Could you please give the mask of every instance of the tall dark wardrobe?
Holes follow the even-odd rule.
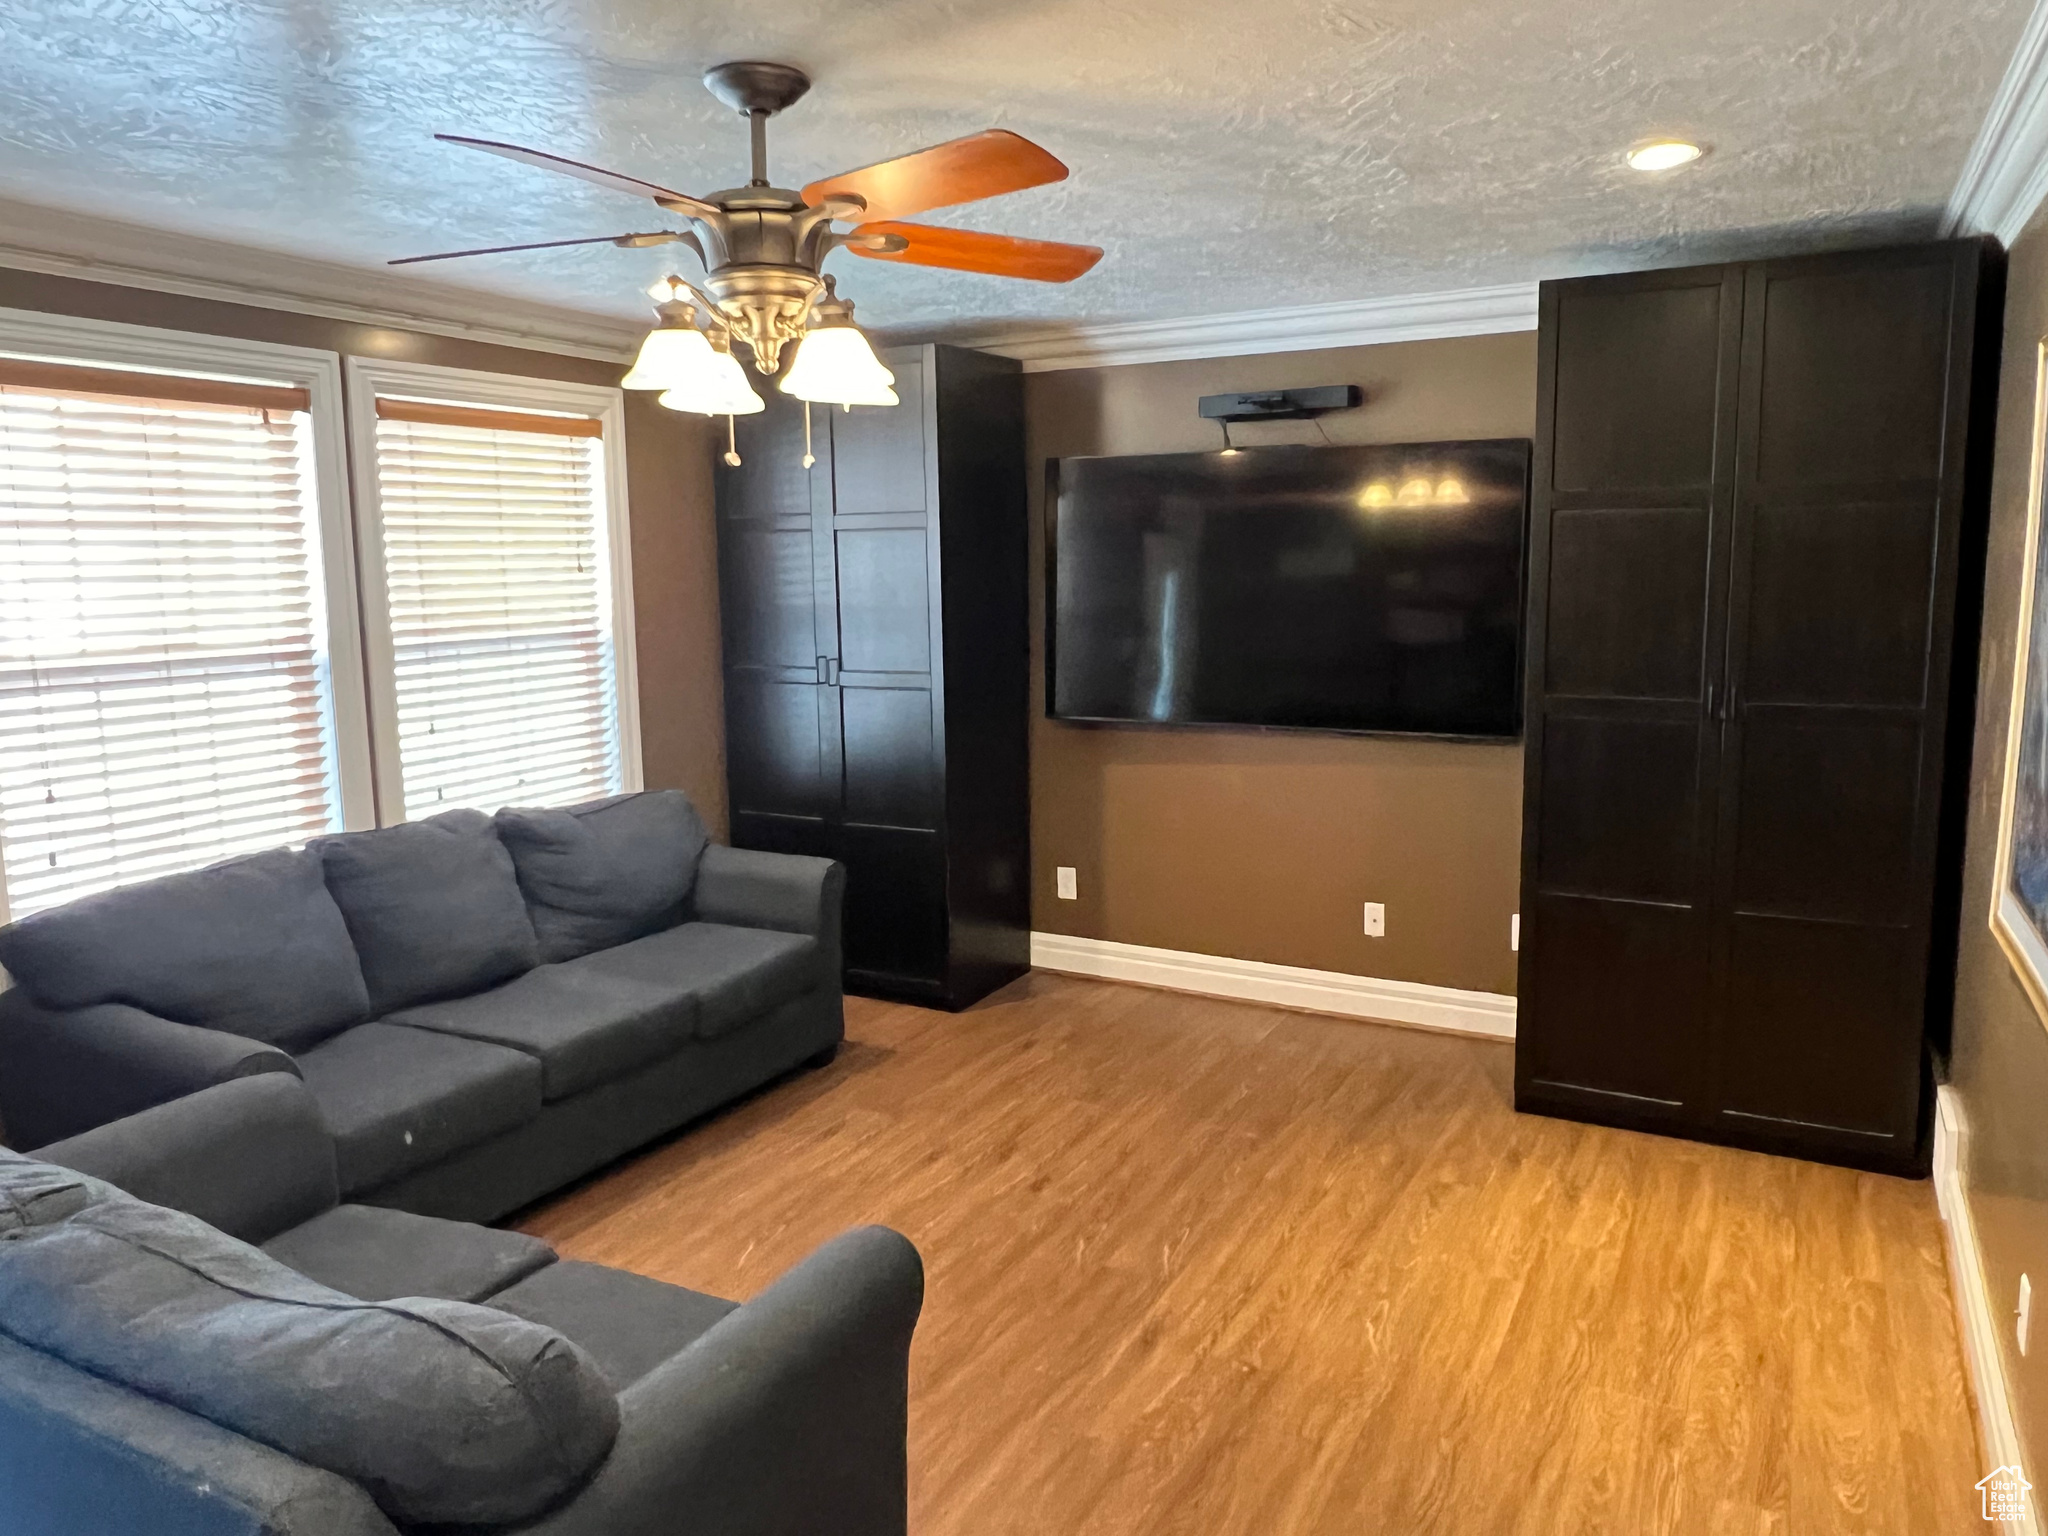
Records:
[[[731,838],[736,846],[827,856],[845,863],[844,954],[848,989],[958,1009],[1029,969],[1027,546],[1021,376],[1017,362],[954,347],[929,346],[884,352],[901,404],[883,409],[812,406],[809,469],[802,403],[766,388],[767,410],[736,422],[741,466],[720,471],[717,494]]]
[[[1516,1099],[1518,1108],[1896,1172],[1925,1171],[1931,1049],[1944,1050],[1952,978],[2002,297],[2002,254],[1987,240],[1555,282],[1542,287],[1527,650],[1524,845]]]

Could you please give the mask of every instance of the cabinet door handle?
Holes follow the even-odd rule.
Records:
[[[816,681],[822,686],[830,683],[830,659],[821,655],[816,658]]]
[[[1718,703],[1719,691],[1717,682],[1711,681],[1706,684],[1704,707],[1705,719],[1718,722]]]
[[[827,683],[833,685],[838,685],[840,681],[841,667],[838,658],[827,658],[828,670]]]

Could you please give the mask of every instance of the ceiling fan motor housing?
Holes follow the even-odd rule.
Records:
[[[714,192],[704,199],[710,210],[674,208],[693,222],[707,266],[703,289],[740,339],[750,347],[761,373],[777,372],[783,348],[802,334],[809,309],[822,290],[819,268],[837,242],[832,230],[833,207],[807,207],[800,192],[772,187],[750,187]]]

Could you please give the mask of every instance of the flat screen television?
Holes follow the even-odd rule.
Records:
[[[1508,739],[1519,733],[1521,639],[1530,447],[1524,438],[1376,446],[1253,447],[1231,452],[1068,458],[1051,464],[1048,492],[1047,690],[1050,715],[1074,721],[1225,725]]]

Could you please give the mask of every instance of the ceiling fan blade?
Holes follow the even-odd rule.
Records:
[[[802,189],[806,203],[816,206],[825,195],[850,192],[866,199],[867,211],[852,217],[862,223],[894,219],[1059,181],[1068,175],[1068,167],[1038,145],[1008,130],[991,129],[813,183]]]
[[[871,259],[901,262],[1046,282],[1069,282],[1093,268],[1103,255],[1101,248],[891,221],[865,224],[847,240],[847,249]],[[871,249],[861,242],[872,236],[896,236],[904,243],[900,248]]]
[[[688,237],[675,232],[659,232],[608,237],[594,237],[526,243],[431,254],[391,260],[388,265],[401,265],[491,254],[604,243],[632,247],[663,243]]]
[[[447,134],[435,134],[437,140],[477,149],[525,164],[573,176],[591,183],[630,195],[650,198],[663,205],[684,213],[716,212],[715,208],[699,199],[646,181],[543,152],[507,143]]]

